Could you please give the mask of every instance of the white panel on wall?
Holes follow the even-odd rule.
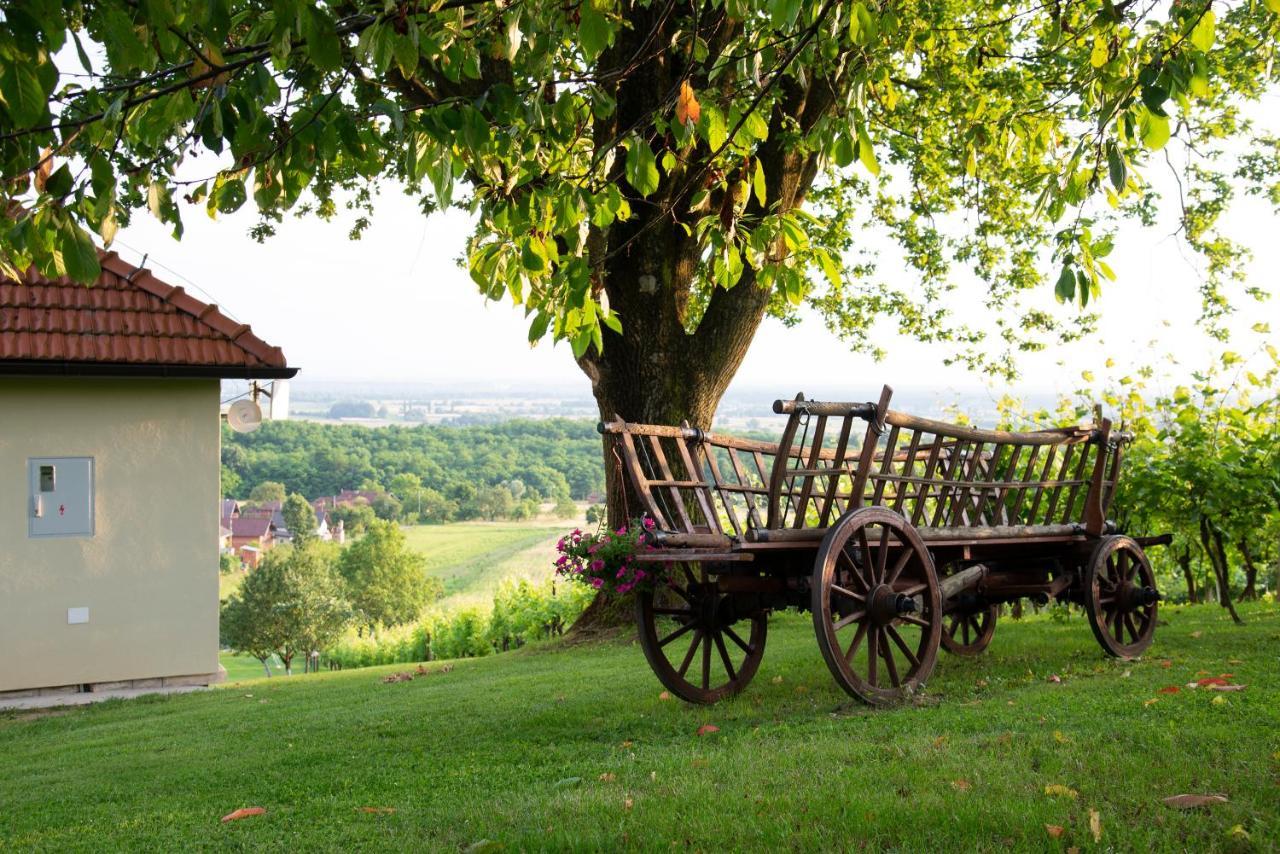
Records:
[[[94,532],[94,466],[92,457],[41,457],[29,459],[29,484],[28,509],[30,537],[55,537],[92,536]]]

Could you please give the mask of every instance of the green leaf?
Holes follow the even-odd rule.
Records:
[[[864,127],[860,125],[858,129],[858,157],[863,166],[874,176],[878,176],[880,172],[880,166],[878,162],[870,139]]]
[[[835,138],[832,153],[832,157],[836,164],[842,168],[850,165],[856,159],[856,151],[853,143],[848,134],[842,133]]]
[[[420,57],[418,48],[408,35],[394,37],[392,44],[393,58],[402,75],[411,80],[416,72]]]
[[[58,250],[62,257],[62,262],[67,276],[75,281],[86,284],[94,282],[101,273],[96,247],[89,235],[73,223],[67,220],[60,228],[58,234]]]
[[[539,311],[536,315],[533,322],[530,327],[528,335],[528,341],[533,345],[543,338],[548,327],[551,317],[547,312]]]
[[[1189,39],[1201,52],[1208,52],[1213,46],[1215,39],[1216,14],[1210,9],[1203,14],[1189,35]]]
[[[521,266],[530,273],[539,274],[547,272],[550,265],[545,253],[545,248],[541,245],[541,241],[533,237],[522,241],[521,254]]]
[[[794,24],[802,4],[801,0],[770,0],[769,5],[771,24],[776,29],[786,29]]]
[[[1108,142],[1106,149],[1109,177],[1117,192],[1123,192],[1127,181],[1127,167],[1123,156],[1114,142]]]
[[[1055,289],[1055,295],[1059,302],[1068,302],[1075,296],[1076,279],[1074,274],[1069,265],[1064,265],[1056,284]]]
[[[645,141],[638,136],[632,138],[628,145],[625,167],[627,182],[643,197],[647,197],[657,190],[660,178],[654,154]]]
[[[1109,50],[1105,39],[1100,35],[1094,37],[1094,39],[1090,55],[1090,63],[1093,68],[1099,68],[1107,63],[1109,56]]]
[[[767,203],[767,194],[766,179],[760,159],[755,159],[753,178],[753,188],[757,201],[762,208],[766,207]]]
[[[48,195],[54,198],[61,198],[70,193],[73,185],[73,178],[69,166],[64,163],[47,178],[44,191]]]
[[[46,115],[46,94],[34,68],[24,62],[4,60],[5,69],[0,74],[0,101],[5,107],[13,124],[18,128],[33,126]]]
[[[1264,0],[1267,9],[1273,13],[1280,15],[1280,0]]]
[[[586,0],[579,8],[579,41],[586,59],[591,62],[614,40],[614,28],[604,13],[597,9],[593,0]]]
[[[320,70],[331,71],[337,70],[341,64],[341,46],[334,21],[316,6],[308,4],[304,20],[304,36],[306,40],[308,56]]]
[[[711,104],[703,104],[699,124],[699,129],[712,151],[717,150],[723,145],[727,138],[727,129],[723,113],[715,106]]]
[[[1168,117],[1148,111],[1142,117],[1139,124],[1141,139],[1147,148],[1154,151],[1162,148],[1168,141],[1170,137],[1170,126]]]

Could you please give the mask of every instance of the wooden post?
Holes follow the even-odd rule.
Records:
[[[1110,419],[1102,418],[1095,436],[1098,448],[1088,492],[1085,501],[1085,531],[1093,536],[1100,536],[1104,531],[1106,522],[1102,491],[1104,478],[1108,461],[1108,448],[1111,425]]]

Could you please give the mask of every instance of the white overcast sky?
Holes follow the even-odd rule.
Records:
[[[286,218],[275,237],[260,245],[247,236],[252,212],[210,219],[201,206],[185,210],[186,235],[179,243],[143,210],[112,246],[128,261],[138,263],[143,252],[157,275],[221,306],[273,344],[283,347],[291,364],[301,367],[300,380],[409,380],[433,382],[470,382],[493,389],[533,383],[588,387],[565,344],[528,347],[523,312],[509,303],[486,303],[457,261],[469,232],[468,217],[456,211],[423,218],[412,200],[393,190],[379,199],[374,220],[361,241],[348,241],[349,217],[327,223],[311,218]],[[1116,377],[1173,353],[1181,366],[1172,370],[1181,376],[1204,366],[1222,348],[1198,331],[1197,259],[1171,234],[1175,221],[1171,210],[1158,229],[1125,225],[1110,262],[1119,280],[1105,286],[1098,339],[1069,347],[1061,345],[1023,361],[1023,390],[1067,392],[1079,386],[1081,369],[1102,373],[1107,357],[1116,359]],[[734,386],[789,394],[797,388],[831,397],[842,392],[861,400],[885,382],[900,387],[969,388],[982,385],[986,378],[940,364],[945,350],[882,333],[880,340],[890,355],[881,362],[854,354],[814,319],[790,330],[769,319],[760,331]],[[1280,333],[1280,221],[1264,203],[1242,202],[1230,214],[1230,234],[1253,249],[1250,278],[1278,295],[1262,306],[1245,302],[1232,348],[1246,354],[1259,346],[1258,336],[1242,331],[1262,319]],[[882,256],[882,270],[892,270],[897,263],[890,246]],[[1044,285],[1044,298],[1051,306],[1051,284]]]

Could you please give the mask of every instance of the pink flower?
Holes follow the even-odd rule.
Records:
[[[566,537],[561,537],[558,541],[557,546],[557,550],[563,552],[565,548],[566,544]]]
[[[647,530],[653,530],[655,526],[654,520],[650,517],[646,516],[643,520],[643,527]]]
[[[567,555],[564,555],[556,560],[555,565],[559,567],[563,567],[567,563],[569,559]]]
[[[592,578],[591,581],[592,586],[597,589],[601,588],[603,585],[603,579],[599,578]]]
[[[615,534],[619,536],[625,536],[627,532],[626,526],[616,529]]]
[[[646,577],[646,573],[640,569],[635,570],[635,578],[638,580],[642,579]]]
[[[590,562],[590,569],[595,572],[598,572],[604,569],[604,564],[603,560],[597,559]]]
[[[620,568],[615,575],[615,578],[623,578],[626,573],[626,566]]]

